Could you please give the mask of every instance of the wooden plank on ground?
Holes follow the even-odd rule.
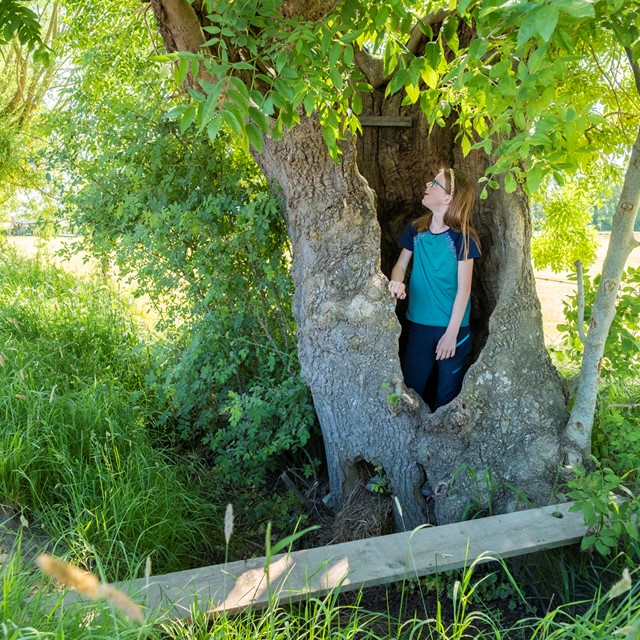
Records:
[[[414,531],[298,551],[273,557],[269,569],[270,578],[268,582],[264,570],[265,558],[259,558],[190,570],[123,583],[118,585],[149,611],[161,612],[171,618],[189,617],[192,605],[196,604],[199,610],[235,612],[249,606],[256,608],[264,607],[275,594],[281,602],[293,602],[307,597],[326,594],[332,589],[351,590],[369,586],[385,584],[467,566],[485,554],[506,558],[579,542],[586,530],[581,512],[569,513],[569,503],[435,527],[426,527]],[[480,561],[491,561],[489,556]]]

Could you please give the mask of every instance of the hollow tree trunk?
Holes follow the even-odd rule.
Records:
[[[267,177],[275,179],[282,189],[293,250],[294,307],[302,372],[311,389],[324,437],[333,502],[338,508],[360,477],[361,462],[383,464],[401,508],[397,521],[408,529],[426,521],[428,506],[419,489],[425,478],[435,490],[435,515],[439,524],[459,519],[470,498],[481,508],[507,512],[517,507],[518,498],[509,485],[526,495],[534,505],[548,502],[564,447],[562,431],[566,417],[566,403],[560,378],[550,362],[544,347],[540,309],[535,292],[529,249],[530,224],[526,200],[519,193],[508,197],[502,189],[477,206],[477,225],[484,253],[474,270],[472,326],[476,342],[475,361],[466,376],[461,393],[453,402],[431,414],[421,399],[404,387],[398,354],[401,329],[380,265],[388,271],[399,250],[394,241],[407,221],[417,217],[426,179],[440,166],[453,164],[475,179],[482,177],[488,161],[477,153],[462,159],[450,128],[437,129],[431,134],[418,108],[400,109],[399,97],[385,102],[382,92],[374,92],[367,107],[369,114],[413,116],[413,127],[401,130],[367,130],[361,140],[361,167],[356,163],[356,140],[346,141],[339,165],[329,159],[317,120],[307,117],[279,141],[268,139],[257,159]],[[204,42],[198,15],[187,0],[150,0],[168,50],[191,50]],[[316,3],[326,11],[332,3]]]
[[[303,375],[311,389],[325,444],[333,505],[339,507],[358,479],[357,463],[361,460],[382,463],[391,478],[408,526],[424,521],[423,506],[419,497],[420,471],[411,452],[421,409],[419,402],[403,392],[397,352],[400,330],[379,264],[380,230],[376,219],[373,194],[357,169],[353,143],[345,144],[342,162],[338,165],[330,159],[316,119],[306,119],[281,141],[265,140],[265,151],[257,158],[266,175],[277,180],[285,197],[287,221],[293,249],[294,313],[297,325],[299,358]],[[393,403],[395,394],[402,399]]]
[[[518,507],[518,495],[506,485],[516,488],[537,505],[549,500],[560,462],[566,406],[561,382],[546,353],[529,252],[529,218],[525,198],[497,192],[479,206],[478,227],[483,247],[474,282],[474,299],[480,303],[474,324],[483,348],[467,374],[460,396],[431,415],[425,404],[403,385],[398,355],[399,324],[379,266],[381,237],[374,195],[358,169],[354,141],[345,143],[341,164],[334,164],[327,154],[318,122],[307,118],[280,141],[268,140],[258,160],[264,172],[282,187],[293,249],[294,313],[297,321],[301,370],[310,387],[324,436],[333,504],[338,507],[357,481],[360,461],[384,465],[403,512],[397,519],[409,528],[425,521],[428,504],[418,491],[426,478],[435,490],[435,515],[439,524],[459,519],[470,498],[481,508],[504,512]],[[477,179],[486,168],[480,154],[461,160],[448,129],[428,137],[424,120],[414,113],[415,126],[405,131],[374,131],[364,135],[363,162],[367,163],[367,148],[379,148],[363,171],[372,183],[386,181],[378,201],[385,234],[391,227],[396,235],[421,197],[426,178],[439,166],[453,162]],[[396,211],[385,210],[387,201],[397,203]],[[402,193],[394,196],[393,182]]]

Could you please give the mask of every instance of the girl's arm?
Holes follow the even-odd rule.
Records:
[[[406,298],[406,288],[404,283],[404,279],[407,267],[412,257],[412,252],[403,248],[397,261],[392,270],[390,280],[388,286],[388,290],[393,297],[397,299],[402,299]]]
[[[473,259],[463,260],[458,262],[458,288],[454,303],[450,320],[445,333],[437,344],[436,351],[436,360],[440,360],[449,358],[455,356],[457,337],[470,295],[473,269]]]

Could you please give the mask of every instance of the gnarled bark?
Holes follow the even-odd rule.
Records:
[[[383,464],[402,508],[405,527],[425,522],[428,504],[418,491],[426,478],[435,490],[435,512],[438,523],[459,519],[470,498],[480,506],[504,512],[516,508],[520,497],[505,485],[516,487],[534,504],[547,503],[555,480],[562,446],[561,427],[566,417],[562,385],[546,354],[529,253],[529,221],[525,199],[498,192],[479,207],[479,229],[484,249],[474,285],[474,298],[481,300],[481,312],[474,323],[484,347],[467,375],[460,397],[431,415],[423,401],[404,387],[398,356],[399,324],[380,269],[380,231],[374,196],[357,167],[354,140],[344,145],[341,164],[330,161],[317,121],[308,118],[280,141],[268,140],[258,160],[266,175],[282,186],[293,249],[293,276],[296,288],[294,308],[299,338],[299,354],[303,374],[311,389],[324,435],[333,501],[338,507],[358,479],[358,464],[362,461]],[[452,145],[452,133],[443,130],[430,138],[421,134],[425,125],[416,114],[417,126],[411,130],[371,134],[394,136],[395,143],[385,142],[374,156],[379,160],[378,179],[387,181],[387,189],[377,200],[383,226],[400,229],[384,193],[408,214],[432,169],[451,160],[477,178],[485,169],[480,155],[463,162]],[[402,154],[414,170],[403,170],[396,154]],[[407,195],[392,195],[392,184],[404,186]],[[396,174],[384,168],[386,159],[399,165]],[[412,164],[413,154],[423,159]]]

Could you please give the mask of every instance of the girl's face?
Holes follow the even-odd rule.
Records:
[[[451,201],[451,197],[447,191],[444,172],[440,171],[435,178],[427,183],[425,193],[422,202],[423,205],[433,211],[434,207],[439,208],[446,208]]]

